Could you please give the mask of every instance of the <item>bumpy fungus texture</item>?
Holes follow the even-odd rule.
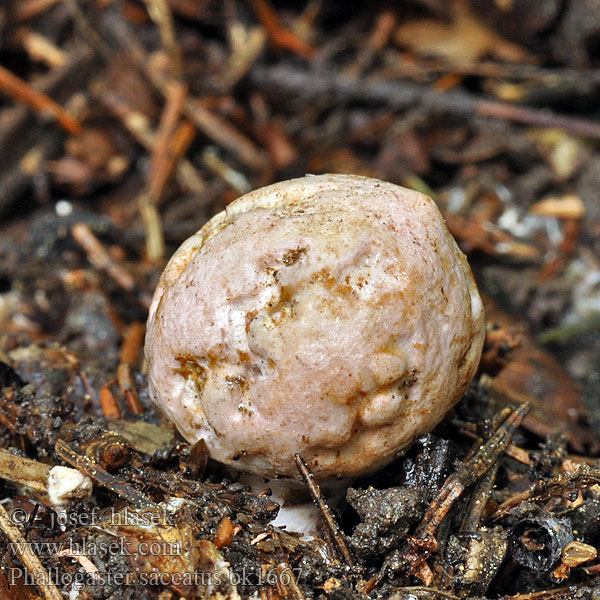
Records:
[[[241,470],[268,476],[297,476],[293,456],[298,451],[320,479],[366,473],[387,464],[418,435],[431,430],[458,400],[476,371],[484,338],[484,318],[482,304],[468,263],[447,229],[434,201],[420,193],[370,178],[340,175],[321,175],[295,179],[262,188],[237,199],[183,244],[168,263],[155,292],[148,320],[146,349],[151,395],[191,444],[204,437],[212,458]]]

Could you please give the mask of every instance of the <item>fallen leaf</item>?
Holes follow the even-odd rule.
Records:
[[[524,61],[529,55],[522,47],[508,41],[492,30],[473,14],[464,0],[453,0],[450,21],[435,19],[421,19],[405,22],[396,29],[395,40],[399,45],[409,48],[420,55],[444,57],[452,63],[461,64],[471,64],[488,55],[511,62]]]

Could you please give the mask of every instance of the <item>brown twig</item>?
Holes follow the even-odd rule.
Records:
[[[67,62],[67,54],[60,48],[53,43],[46,37],[37,32],[25,27],[21,27],[15,34],[16,39],[32,59],[38,61],[45,63],[49,68],[63,68]]]
[[[131,412],[138,416],[143,414],[143,409],[140,402],[137,390],[131,377],[130,367],[128,363],[122,363],[118,365],[117,375],[119,387],[125,397]]]
[[[47,482],[51,467],[43,463],[16,455],[4,449],[0,449],[0,478],[15,482],[41,492],[47,492]]]
[[[65,442],[59,439],[56,443],[56,451],[59,456],[68,463],[103,486],[114,492],[132,504],[139,508],[156,508],[156,504],[128,483],[120,480],[106,471],[86,456],[78,453]]]
[[[460,528],[460,533],[471,533],[477,530],[485,508],[493,488],[498,468],[498,462],[487,471],[476,485],[469,502],[466,513]]]
[[[504,454],[525,465],[529,466],[533,466],[534,463],[530,457],[527,451],[513,444],[509,444],[504,451]],[[471,423],[460,421],[454,419],[453,422],[461,433],[467,437],[477,441],[482,442],[483,440],[476,432],[476,425]]]
[[[565,586],[565,587],[548,590],[543,590],[531,593],[517,594],[513,596],[510,596],[510,600],[570,600],[578,596],[579,598],[592,597],[590,590],[590,596],[579,595],[577,586]]]
[[[3,505],[0,504],[0,527],[4,532],[12,543],[12,547],[35,581],[40,592],[46,600],[63,600],[63,597],[51,579],[48,572],[32,549],[32,546],[27,541],[17,526],[13,523],[10,515]]]
[[[215,87],[223,91],[230,90],[246,75],[260,55],[265,45],[266,40],[266,36],[262,27],[257,26],[247,30],[237,22],[235,28],[230,28],[230,43],[232,47],[232,51],[223,72],[220,72],[218,79],[214,81]]]
[[[369,104],[381,104],[397,109],[413,108],[418,105],[462,116],[475,114],[519,123],[537,127],[553,127],[560,128],[585,137],[600,139],[600,123],[594,121],[558,114],[546,109],[538,109],[485,100],[462,90],[452,90],[441,93],[427,86],[408,81],[394,82],[367,82],[342,75],[325,74],[321,72],[313,74],[287,65],[280,64],[272,67],[264,67],[256,66],[249,74],[252,83],[267,95],[291,98],[301,97],[307,101],[314,98],[329,98],[332,103],[353,101]]]
[[[82,130],[82,126],[79,121],[56,102],[43,93],[37,91],[30,85],[0,65],[0,90],[12,97],[15,101],[24,103],[37,113],[43,116],[51,116],[66,131],[71,134],[79,134]]]
[[[536,109],[493,101],[481,100],[476,102],[476,110],[480,115],[519,123],[531,126],[563,129],[575,134],[596,139],[600,138],[600,123],[559,114],[547,109]]]
[[[21,2],[16,3],[11,7],[13,11],[12,16],[17,22],[35,18],[55,5],[61,2],[61,0],[21,0]]]
[[[112,114],[121,121],[123,125],[136,141],[152,153],[154,147],[156,134],[150,125],[149,119],[141,113],[133,110],[126,104],[120,96],[103,89],[93,88],[92,92],[97,98],[108,110]],[[180,158],[175,167],[178,184],[185,190],[200,195],[206,191],[206,184],[195,166],[188,160]]]
[[[146,241],[146,255],[149,261],[154,262],[160,261],[163,257],[165,252],[165,247],[163,230],[161,217],[156,206],[151,199],[149,193],[142,193],[138,200],[139,209],[144,225]]]
[[[278,576],[277,580],[284,589],[284,597],[294,600],[305,600],[305,595],[299,587],[293,572],[288,562],[287,561],[278,564],[276,568]]]
[[[174,166],[174,161],[169,159],[169,152],[184,106],[187,95],[187,86],[180,83],[172,83],[167,89],[165,106],[155,136],[151,159],[149,191],[152,202],[158,203]],[[191,126],[192,135],[195,127]]]
[[[176,79],[181,79],[183,72],[181,48],[179,44],[175,30],[174,21],[169,3],[165,0],[144,0],[148,10],[149,15],[158,27],[162,43],[170,59],[170,69]]]
[[[586,465],[582,465],[578,471],[574,473],[565,472],[560,474],[548,481],[534,485],[530,489],[520,493],[510,498],[500,505],[497,509],[488,519],[491,522],[496,522],[508,514],[512,508],[524,502],[534,502],[547,500],[553,497],[565,495],[572,491],[600,484],[600,470],[591,470]]]
[[[283,26],[275,10],[268,0],[251,0],[251,3],[258,19],[265,29],[269,41],[275,48],[289,50],[304,58],[310,59],[315,56],[316,50],[309,44],[293,32]]]
[[[390,8],[382,10],[377,16],[374,23],[373,28],[365,45],[359,52],[355,61],[347,72],[349,76],[357,78],[372,64],[378,54],[388,43],[397,25],[397,16],[395,11]]]
[[[101,387],[100,394],[100,404],[103,414],[110,419],[116,419],[120,418],[121,414],[119,407],[116,400],[109,387],[109,382]]]
[[[97,54],[102,57],[105,61],[110,62],[115,54],[114,50],[104,41],[101,35],[97,32],[89,21],[85,13],[79,5],[78,0],[65,0],[68,4],[76,26],[80,30],[83,41],[96,51]]]
[[[531,408],[531,404],[527,403],[522,405],[512,412],[498,428],[492,437],[477,451],[473,457],[458,468],[446,481],[437,497],[431,504],[412,538],[411,546],[417,548],[423,543],[427,545],[430,541],[434,541],[436,531],[454,503],[466,488],[473,484],[486,473],[509,444],[515,431]]]
[[[256,170],[262,170],[268,163],[265,153],[252,141],[235,128],[230,122],[205,107],[201,100],[188,97],[185,103],[185,114],[205,135],[221,146],[229,150],[244,164]],[[116,29],[113,33],[118,37],[120,42],[127,50],[135,65],[148,79],[160,93],[166,96],[170,83],[163,74],[150,67],[150,62],[142,45],[138,42],[130,31]]]
[[[346,542],[345,538],[334,517],[323,497],[320,487],[316,481],[312,472],[307,464],[299,454],[295,454],[294,458],[299,472],[310,493],[313,500],[319,509],[324,519],[326,525],[333,539],[339,553],[349,567],[353,569],[354,563]]]
[[[104,271],[121,287],[127,292],[134,293],[139,303],[146,309],[150,306],[151,298],[147,293],[140,290],[132,275],[126,271],[117,263],[112,258],[101,243],[88,226],[82,223],[77,223],[71,227],[72,236],[85,251],[91,264],[96,268]]]
[[[263,169],[267,163],[265,153],[253,142],[241,133],[229,122],[205,108],[200,100],[188,99],[186,103],[186,114],[203,133],[218,144],[234,153],[242,163],[256,170]]]
[[[141,347],[142,347],[145,328],[144,324],[138,321],[133,321],[125,330],[123,336],[123,340],[120,351],[119,362],[131,365],[135,365],[138,363],[138,359]]]
[[[477,482],[493,465],[508,445],[514,433],[532,406],[528,403],[520,406],[509,414],[488,441],[450,475],[430,505],[414,533],[400,549],[395,551],[396,557],[400,557],[409,574],[421,575],[426,586],[432,577],[430,569],[423,570],[422,567],[429,556],[437,549],[438,545],[435,534],[456,501],[461,496],[465,489]],[[378,574],[377,584],[381,583],[387,572],[391,558],[387,558]]]
[[[179,160],[185,153],[196,135],[196,127],[186,119],[174,132],[168,131],[162,141],[160,131],[155,146],[157,153],[153,155],[153,164],[150,171],[151,175],[148,192],[141,195],[139,199],[140,211],[146,228],[146,244],[148,259],[154,262],[163,258],[165,251],[164,237],[162,223],[157,207],[166,185],[176,167]]]

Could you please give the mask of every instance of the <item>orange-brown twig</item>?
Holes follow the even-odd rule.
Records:
[[[39,114],[51,116],[64,129],[71,134],[79,134],[82,130],[82,125],[78,120],[52,99],[34,89],[27,83],[0,65],[0,90],[11,97],[17,102],[22,102]]]
[[[151,179],[150,183],[149,192],[151,200],[155,203],[159,202],[165,187],[176,167],[179,160],[186,152],[196,135],[196,127],[190,120],[184,120],[177,128],[167,141],[168,143],[164,154],[156,165],[156,170]]]
[[[187,86],[179,82],[175,82],[166,87],[166,100],[159,125],[156,134],[152,151],[150,174],[149,188],[151,200],[155,202],[159,200],[166,181],[164,173],[165,169],[164,166],[167,161],[169,146],[178,124],[181,117],[187,95]]]
[[[139,400],[139,397],[133,381],[131,377],[130,366],[128,363],[121,363],[118,367],[117,376],[119,387],[125,397],[128,406],[131,412],[136,415],[143,415],[143,408]]]
[[[116,400],[114,396],[109,388],[110,383],[106,383],[108,384],[103,385],[100,392],[100,403],[103,414],[108,418],[116,419],[120,418],[121,414],[119,407]]]
[[[305,58],[310,59],[316,54],[316,50],[293,32],[283,26],[276,12],[268,0],[252,0],[251,3],[258,19],[266,30],[268,39],[276,48],[289,50]]]
[[[119,362],[131,365],[136,365],[138,361],[138,357],[142,346],[145,330],[144,324],[138,321],[133,321],[126,329],[123,336],[123,341],[120,350]]]

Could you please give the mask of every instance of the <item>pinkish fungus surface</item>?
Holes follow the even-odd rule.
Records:
[[[205,439],[212,458],[241,470],[265,476],[296,476],[293,454],[299,452],[320,479],[371,472],[389,462],[419,435],[432,429],[458,401],[476,371],[484,338],[484,310],[470,269],[434,202],[423,194],[371,178],[341,175],[320,175],[281,182],[249,193],[231,204],[182,245],[169,262],[156,289],[148,321],[146,349],[151,395],[190,443]]]

